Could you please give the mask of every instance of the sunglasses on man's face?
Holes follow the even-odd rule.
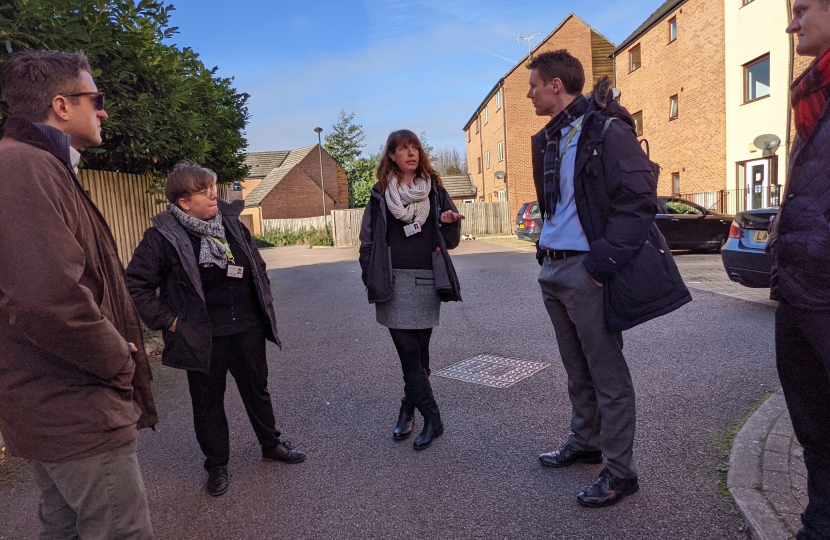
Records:
[[[63,97],[75,97],[88,96],[93,97],[93,104],[96,110],[100,111],[104,110],[105,100],[105,96],[103,92],[83,92],[73,94],[63,95]]]

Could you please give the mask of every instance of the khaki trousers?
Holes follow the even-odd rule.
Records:
[[[136,455],[137,442],[133,441],[115,450],[91,457],[65,462],[33,462],[35,479],[41,491],[39,513],[42,529],[39,538],[43,540],[81,539],[86,540],[150,540],[153,535],[145,490]]]

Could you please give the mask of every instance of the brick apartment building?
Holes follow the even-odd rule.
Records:
[[[537,199],[532,177],[530,140],[550,119],[546,117],[537,117],[531,102],[527,97],[530,73],[525,67],[529,60],[527,55],[502,77],[485,98],[464,127],[469,171],[476,187],[478,201],[510,200],[511,214],[515,215],[522,203]],[[580,60],[586,72],[586,92],[603,76],[613,77],[613,64],[610,57],[615,45],[575,15],[571,14],[531,52],[531,56],[553,50],[566,49]]]
[[[795,40],[783,32],[792,17],[792,0],[788,4],[770,0],[668,0],[614,51],[616,85],[621,91],[620,101],[635,117],[638,123],[638,135],[648,140],[652,159],[661,165],[658,194],[676,194],[722,212],[733,213],[744,209],[778,205],[779,188],[786,180],[787,160],[794,134],[789,97],[789,85],[812,61],[794,54]],[[771,149],[759,148],[753,143],[760,138],[780,140],[780,145]]]
[[[795,41],[783,32],[790,20],[793,1],[780,3],[775,0],[667,0],[617,48],[572,13],[532,53],[565,48],[581,60],[586,72],[586,89],[603,75],[610,75],[621,93],[618,100],[634,115],[639,139],[648,141],[651,158],[662,166],[657,190],[660,195],[679,194],[704,206],[730,213],[753,207],[777,205],[776,194],[786,179],[787,160],[795,132],[789,102],[789,85],[813,60],[795,55]],[[513,214],[523,202],[535,199],[528,141],[548,120],[536,117],[526,96],[528,85],[527,56],[497,83],[464,127],[467,144],[468,168],[476,184],[478,200],[509,200]],[[774,150],[755,147],[755,139],[773,135],[782,142]]]
[[[246,204],[242,215],[252,215],[255,235],[262,230],[257,225],[264,219],[289,219],[324,216],[321,183],[320,155],[317,144],[289,151],[258,152],[246,154],[245,164],[249,166],[249,175],[242,183],[242,197]],[[323,176],[326,196],[325,208],[327,212],[348,207],[348,187],[346,173],[323,148],[322,153]]]
[[[689,193],[723,189],[726,163],[726,110],[724,0],[668,0],[614,51],[616,86],[622,91],[619,100],[635,117],[638,135],[648,141],[651,159],[661,165],[658,194]],[[742,0],[734,0],[738,7]]]

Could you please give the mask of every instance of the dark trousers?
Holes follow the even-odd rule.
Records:
[[[234,335],[213,337],[212,344],[210,374],[188,371],[188,381],[193,408],[195,432],[202,451],[206,458],[204,465],[206,469],[226,465],[229,460],[229,429],[224,407],[224,398],[228,370],[234,378],[253,429],[261,446],[269,448],[278,444],[280,433],[275,426],[275,419],[270,396],[267,388],[268,370],[266,359],[266,341],[264,327],[258,325],[251,330]]]
[[[429,366],[429,345],[433,328],[412,330],[410,329],[394,329],[390,328],[389,330],[399,356],[404,375],[413,374],[423,369],[429,375],[431,372]]]
[[[389,330],[400,359],[404,381],[404,396],[402,400],[402,407],[412,413],[416,407],[423,412],[426,410],[438,409],[427,378],[431,372],[429,365],[429,343],[433,329],[390,329]]]
[[[802,516],[803,527],[796,538],[800,540],[830,540],[830,312],[809,311],[796,308],[782,300],[777,309],[775,319],[775,336],[777,368],[796,436],[804,451],[804,459],[808,475],[808,505]]]
[[[607,461],[606,466],[617,477],[628,479],[638,476],[632,460],[635,429],[635,394],[629,370],[622,352],[623,342],[622,333],[609,333],[605,327],[603,292],[601,287],[592,282],[589,274],[582,263],[584,256],[577,256],[555,262],[545,257],[539,277],[539,281],[545,306],[553,325],[560,353],[568,378],[568,393],[572,405],[571,434],[567,443],[579,450],[601,450]]]

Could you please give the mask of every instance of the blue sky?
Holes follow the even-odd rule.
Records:
[[[643,22],[664,0],[501,1],[483,0],[331,0],[316,1],[216,0],[175,0],[170,24],[180,28],[172,43],[193,48],[208,67],[219,66],[219,76],[235,78],[235,88],[250,94],[249,107],[251,118],[246,131],[250,151],[284,150],[317,143],[313,127],[322,126],[324,137],[342,110],[356,113],[355,121],[363,125],[367,145],[363,152],[376,152],[391,131],[402,128],[425,133],[432,147],[465,150],[463,127],[489,90],[527,51],[526,43],[516,44],[516,34],[543,33],[531,43],[535,46],[572,11],[617,45]]]

